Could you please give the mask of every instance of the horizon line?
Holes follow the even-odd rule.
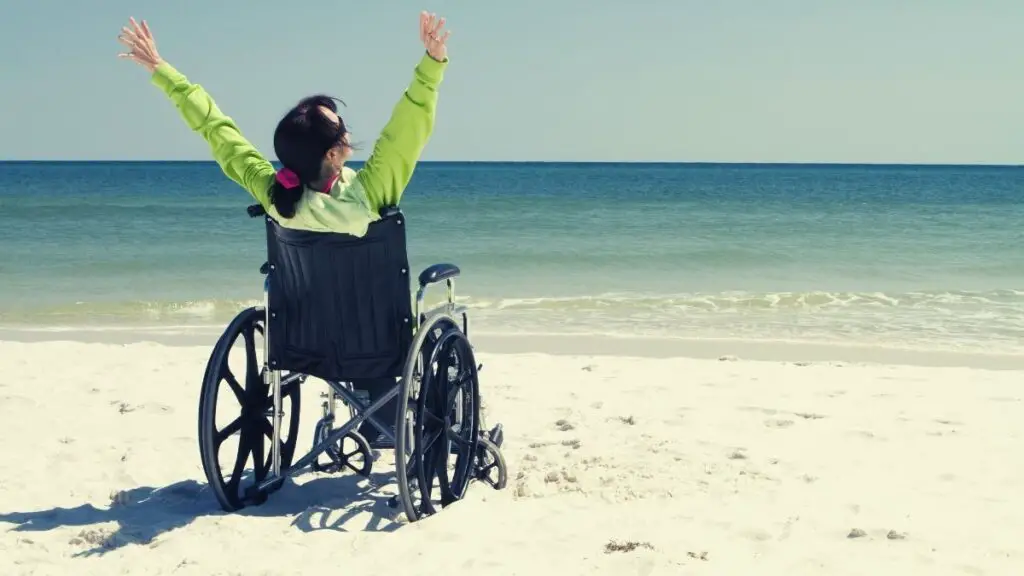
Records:
[[[618,164],[651,165],[724,166],[798,166],[843,167],[873,166],[878,167],[953,167],[966,168],[977,167],[1000,168],[1022,168],[1024,164],[993,163],[899,162],[807,161],[678,161],[656,160],[420,160],[417,164],[582,164],[605,165]],[[19,159],[17,160],[0,160],[0,164],[65,164],[112,163],[133,164],[152,163],[179,164],[216,164],[216,160],[208,159]],[[355,164],[365,163],[366,159],[349,161]],[[279,163],[275,158],[271,163]]]

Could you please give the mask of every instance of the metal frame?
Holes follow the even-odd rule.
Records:
[[[281,469],[280,439],[283,414],[281,408],[281,370],[269,370],[270,331],[269,326],[269,278],[275,268],[271,265],[264,282],[264,344],[263,369],[264,384],[272,389],[274,403],[272,421],[271,471],[267,478],[249,489],[257,492],[261,492],[312,465],[328,448],[368,420],[376,426],[397,445],[397,440],[390,431],[391,426],[384,424],[373,414],[402,391],[401,379],[385,394],[372,403],[365,403],[356,396],[349,383],[344,382],[326,381],[329,388],[324,408],[323,425],[331,426],[329,433],[304,456],[285,469]],[[457,323],[457,314],[462,316],[463,332],[468,338],[468,316],[466,307],[456,305],[455,298],[454,278],[446,278],[447,301],[421,314],[426,291],[430,284],[420,286],[416,293],[413,327],[414,334],[428,321],[439,315],[447,316]],[[335,401],[339,395],[349,407],[351,418],[345,423],[334,429]],[[406,363],[417,350],[411,349],[406,352]],[[405,457],[415,448],[410,445]]]

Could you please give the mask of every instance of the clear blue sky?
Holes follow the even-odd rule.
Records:
[[[339,95],[350,105],[344,114],[355,134],[369,148],[409,79],[421,52],[416,28],[420,8],[447,15],[453,34],[435,134],[423,158],[430,160],[561,160],[829,162],[1024,163],[1024,0],[637,0],[626,2],[567,0],[460,0],[343,2],[336,0],[103,0],[0,0],[0,47],[3,88],[0,92],[0,159],[206,159],[206,146],[134,64],[116,58],[118,29],[132,16],[149,20],[163,56],[210,93],[259,148],[272,158],[271,136],[278,117],[300,97],[317,90]]]

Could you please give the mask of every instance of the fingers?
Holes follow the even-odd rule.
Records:
[[[118,54],[119,58],[129,59],[151,70],[159,60],[148,24],[144,19],[140,24],[134,17],[130,17],[128,26],[123,26],[117,40],[130,50]]]
[[[145,34],[143,30],[139,24],[134,18],[135,17],[130,17],[130,22],[134,31],[136,36],[144,38]]]
[[[147,45],[148,41],[143,38],[140,38],[139,34],[127,27],[122,27],[118,40],[123,44],[134,50],[144,49]]]
[[[430,35],[435,38],[436,38],[440,30],[443,26],[445,22],[445,18],[442,17],[435,22],[430,32]],[[434,16],[432,15],[432,21]]]
[[[122,34],[132,41],[138,43],[148,45],[152,45],[153,41],[152,33],[148,26],[148,24],[144,19],[140,25],[132,16],[130,19],[131,30],[127,27],[122,27]]]
[[[438,37],[447,20],[444,17],[438,18],[436,14],[421,11],[420,16],[420,35],[421,41],[426,45],[440,45],[445,43],[450,35],[450,31],[446,31],[442,37]]]
[[[148,56],[150,52],[148,41],[141,39],[132,31],[126,28],[122,28],[122,33],[118,38],[119,42],[129,48],[132,54],[142,53]]]
[[[120,58],[126,58],[131,60],[147,68],[151,66],[151,63],[146,60],[142,59],[138,56],[134,54],[128,53],[119,53],[118,56]]]
[[[122,27],[121,32],[120,38],[126,38],[129,42],[133,42],[138,43],[139,39],[135,32],[126,27]]]

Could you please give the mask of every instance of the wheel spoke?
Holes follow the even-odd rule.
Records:
[[[425,454],[420,460],[423,470],[420,476],[423,480],[419,487],[421,495],[421,504],[422,510],[426,513],[431,513],[433,506],[431,499],[434,483],[434,479],[437,478],[436,471],[436,450]],[[433,467],[426,464],[431,461],[435,464]]]
[[[472,443],[460,437],[457,432],[449,428],[445,432],[446,438],[452,442],[458,445],[462,448],[471,447]]]
[[[445,422],[444,418],[437,415],[431,412],[426,408],[424,408],[424,420],[423,424],[425,428],[428,423],[433,424],[432,428],[434,427],[443,426]]]
[[[259,418],[259,427],[263,436],[272,441],[273,439],[273,427],[272,422],[264,418]]]
[[[432,438],[424,441],[424,445],[422,449],[423,453],[427,453],[430,448],[434,445],[434,443],[444,435],[439,429],[436,434],[434,434]]]
[[[222,377],[228,384],[239,403],[239,405],[244,407],[246,405],[245,398],[245,392],[229,368],[225,365]]]
[[[448,452],[447,446],[440,445],[435,448],[431,454],[432,465],[428,469],[434,471],[430,477],[431,485],[433,485],[433,479],[437,478],[440,484],[439,488],[441,505],[446,506],[458,498],[452,498],[451,491],[448,487],[451,483],[447,476]]]
[[[249,450],[245,444],[248,435],[243,431],[241,435],[234,465],[228,486],[232,491],[234,495],[237,495],[242,472],[249,455]]]
[[[454,404],[457,396],[461,389],[461,385],[455,385],[450,388],[447,395],[445,403],[445,407],[446,409]]]
[[[240,416],[233,421],[223,429],[217,433],[215,438],[216,446],[219,450],[220,445],[229,437],[240,430],[242,426],[243,416]]]
[[[264,455],[264,436],[262,435],[254,435],[254,439],[251,446],[251,451],[253,458],[253,464],[255,480],[258,482],[265,479],[270,466],[271,453]]]

